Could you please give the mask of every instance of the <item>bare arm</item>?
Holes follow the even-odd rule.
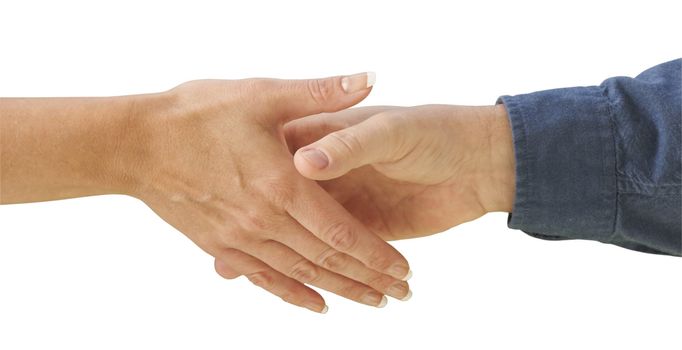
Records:
[[[387,302],[384,294],[403,299],[410,289],[404,280],[410,268],[402,255],[363,225],[313,181],[300,176],[294,166],[284,138],[283,125],[288,121],[311,114],[336,111],[357,103],[369,95],[372,80],[370,75],[362,73],[353,76],[306,80],[251,79],[234,81],[220,80],[191,81],[164,93],[112,98],[37,99],[0,99],[1,127],[2,203],[28,202],[111,193],[127,194],[142,200],[158,214],[212,256],[228,261],[240,259],[240,271],[258,285],[281,296],[285,301],[319,312],[326,310],[323,298],[306,283],[371,306],[383,306]],[[296,294],[285,293],[292,288]]]
[[[128,141],[139,136],[133,134],[137,128],[129,127],[134,118],[135,100],[152,97],[125,96],[100,98],[20,98],[0,99],[0,204],[41,201],[111,193],[123,193],[132,180],[134,162],[141,160],[141,152],[129,148],[136,144]],[[127,159],[120,158],[125,152]]]

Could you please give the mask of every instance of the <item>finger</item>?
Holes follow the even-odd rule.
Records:
[[[344,207],[333,199],[315,182],[306,180],[298,182],[300,188],[288,205],[287,210],[291,216],[295,219],[306,229],[333,248],[349,255],[359,260],[366,266],[376,271],[381,272],[405,281],[411,275],[408,262],[396,249],[373,233],[346,211]]]
[[[383,113],[379,113],[353,126],[330,133],[319,140],[307,146],[301,148],[294,154],[294,163],[297,169],[303,176],[316,180],[326,180],[342,176],[351,170],[368,164],[394,161],[399,159],[409,147],[408,140],[404,135],[403,124],[399,118],[389,118]]]
[[[346,76],[339,76],[315,79],[301,80],[273,80],[271,87],[264,95],[267,99],[267,103],[276,110],[280,111],[277,117],[282,123],[304,116],[326,112],[333,112],[353,106],[363,100],[370,92],[375,80],[375,73],[367,72]]]
[[[234,279],[242,275],[241,273],[235,270],[231,267],[229,262],[218,259],[215,259],[214,263],[214,267],[217,273],[222,277],[228,279]]]
[[[347,128],[353,125],[360,123],[373,115],[387,110],[401,108],[393,106],[370,106],[368,107],[360,107],[347,109],[331,113],[325,113],[308,116],[288,122],[284,127],[284,135],[292,155],[297,149],[310,144],[335,131]]]
[[[230,267],[242,274],[254,284],[281,298],[284,301],[297,306],[303,307],[315,312],[322,313],[326,313],[328,309],[323,298],[316,291],[293,279],[282,274],[260,260],[250,255],[235,249],[223,249],[216,261],[216,271],[219,265],[222,270],[228,263]]]
[[[368,268],[358,260],[327,245],[297,223],[286,227],[281,227],[282,232],[287,232],[276,236],[278,241],[291,248],[308,260],[321,267],[364,284],[382,293],[403,301],[408,300],[412,295],[408,283],[387,275]]]
[[[384,307],[387,302],[386,297],[377,291],[363,284],[327,270],[309,261],[290,248],[277,241],[271,240],[266,240],[248,249],[248,252],[254,256],[266,262],[276,270],[300,282],[321,288],[351,300],[364,304],[377,307]]]

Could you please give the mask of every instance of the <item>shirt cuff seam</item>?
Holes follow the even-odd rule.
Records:
[[[612,144],[612,154],[610,155],[606,154],[607,149],[603,149],[604,154],[603,161],[609,156],[613,157],[613,166],[612,173],[610,176],[614,183],[614,189],[615,193],[613,197],[614,201],[613,206],[613,212],[611,232],[607,239],[608,242],[613,242],[615,237],[617,236],[616,227],[619,212],[618,207],[618,197],[619,193],[617,184],[618,180],[618,174],[617,170],[619,162],[617,148],[617,144],[615,132],[616,128],[616,123],[614,111],[614,107],[610,98],[606,86],[598,86],[606,104],[606,109],[608,116],[610,132]]]
[[[518,225],[525,225],[525,219],[527,216],[527,209],[525,205],[530,197],[529,187],[520,185],[527,183],[530,172],[528,165],[530,161],[528,154],[529,149],[527,145],[528,135],[525,119],[522,117],[512,121],[512,115],[525,115],[522,106],[513,99],[507,98],[511,96],[504,95],[498,98],[496,104],[503,104],[507,111],[507,117],[511,126],[512,138],[514,140],[515,170],[515,198],[512,210],[507,220],[510,221],[512,215],[517,214],[515,219]],[[521,169],[522,165],[526,169]]]

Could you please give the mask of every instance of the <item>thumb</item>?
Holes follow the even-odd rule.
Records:
[[[318,141],[301,148],[294,154],[294,163],[299,173],[308,178],[315,180],[326,180],[339,177],[354,169],[369,164],[394,161],[400,158],[401,149],[404,149],[399,125],[393,122],[392,118],[385,118],[385,113],[379,113],[360,123],[347,128],[330,133]]]
[[[339,76],[323,78],[302,80],[279,80],[273,91],[270,100],[271,106],[281,113],[278,113],[280,120],[285,123],[291,120],[314,114],[329,112],[335,112],[352,106],[358,103],[368,96],[375,81],[375,72],[366,72],[347,76]]]

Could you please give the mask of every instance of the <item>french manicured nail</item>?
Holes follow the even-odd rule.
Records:
[[[376,307],[378,308],[382,308],[386,306],[388,301],[386,296],[383,296],[380,302]]]
[[[310,310],[315,312],[324,314],[327,313],[328,309],[328,307],[326,304],[321,310],[318,303],[307,303],[303,305]]]
[[[411,279],[412,277],[412,271],[410,270],[408,270],[408,272],[403,279],[403,281],[407,281]]]
[[[368,305],[370,305],[378,307],[382,307],[386,305],[387,300],[386,296],[384,296],[381,294],[377,292],[372,291],[367,293],[362,297],[362,302]]]
[[[376,74],[373,72],[364,72],[366,73],[361,73],[343,77],[341,83],[343,90],[347,93],[353,93],[364,90],[374,85],[376,80]]]
[[[315,148],[311,149],[305,150],[301,152],[301,155],[309,164],[318,169],[323,169],[327,167],[329,163],[327,156],[321,151]]]
[[[413,294],[411,290],[408,290],[407,296],[406,294],[403,298],[399,299],[402,301],[407,301],[411,298]]]
[[[404,300],[405,296],[410,294],[409,287],[406,283],[397,283],[393,285],[387,290],[387,294],[394,298],[401,300]]]
[[[411,271],[407,266],[403,265],[395,265],[388,270],[388,274],[398,279],[405,281],[409,280],[412,276],[412,272]]]

